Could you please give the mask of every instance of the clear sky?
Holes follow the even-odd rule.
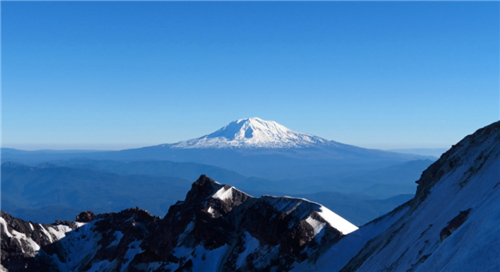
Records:
[[[499,22],[500,2],[186,2],[9,2],[1,1],[2,124],[2,146],[24,149],[117,149],[177,142],[208,134],[236,119],[254,117],[275,121],[295,131],[308,133],[344,143],[373,148],[421,148],[448,147],[479,128],[498,120],[500,116],[499,75]]]

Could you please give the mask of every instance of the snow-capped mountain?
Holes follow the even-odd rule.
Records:
[[[48,162],[86,158],[96,160],[120,160],[136,161],[157,160],[196,163],[218,167],[234,171],[245,176],[276,180],[289,180],[291,175],[294,179],[318,177],[323,181],[346,173],[347,169],[351,169],[357,172],[370,169],[384,168],[413,160],[436,160],[432,157],[406,154],[363,148],[326,139],[308,134],[295,132],[273,121],[265,121],[258,118],[249,118],[235,121],[215,132],[195,139],[173,143],[169,143],[126,150],[82,153],[54,154],[50,153],[16,152],[12,151],[2,155],[2,159],[27,164],[34,164]],[[331,187],[327,191],[336,191]],[[410,178],[412,181],[419,176]]]
[[[326,139],[308,134],[295,132],[273,121],[265,121],[258,118],[248,118],[235,121],[213,133],[195,139],[179,142],[119,151],[115,153],[105,154],[100,158],[126,159],[133,160],[144,159],[167,160],[182,162],[192,162],[206,164],[233,170],[243,175],[267,179],[289,179],[290,175],[297,178],[328,176],[337,176],[349,168],[357,168],[357,170],[379,168],[414,160],[435,159],[429,157],[362,148]]]
[[[328,140],[308,134],[295,132],[273,121],[266,121],[256,117],[252,118],[240,119],[230,123],[224,127],[210,134],[194,139],[179,142],[170,146],[176,148],[237,148],[241,147],[246,148],[293,148],[308,147],[329,142]]]

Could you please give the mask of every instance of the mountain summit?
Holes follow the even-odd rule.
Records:
[[[114,153],[102,154],[100,158],[113,158],[137,160],[167,160],[181,162],[191,162],[205,164],[230,169],[244,175],[260,178],[282,180],[291,177],[297,178],[326,176],[333,177],[346,172],[349,167],[355,167],[357,171],[385,167],[413,160],[429,159],[429,157],[362,148],[318,137],[310,134],[295,132],[273,121],[266,121],[255,117],[234,121],[214,132],[201,137],[174,143],[168,143],[135,149],[124,150]]]
[[[294,148],[307,147],[322,143],[330,142],[328,140],[308,134],[295,132],[273,121],[266,121],[256,117],[236,120],[230,123],[224,127],[210,134],[198,138],[180,142],[172,145],[173,148],[236,148],[240,147],[249,148]]]

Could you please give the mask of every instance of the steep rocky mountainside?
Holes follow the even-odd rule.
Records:
[[[2,264],[11,271],[182,271],[186,270],[203,271],[241,271],[271,269],[282,271],[290,270],[293,262],[301,262],[325,249],[325,245],[331,244],[358,228],[319,204],[296,198],[266,196],[255,198],[227,185],[222,185],[202,175],[192,186],[184,201],[173,205],[163,220],[139,209],[130,209],[117,213],[102,214],[95,217],[81,215],[77,221],[90,221],[84,224],[77,222],[61,222],[51,225],[36,224],[13,218],[6,214],[2,213]]]
[[[499,229],[500,221],[500,122],[496,122],[468,136],[454,146],[424,172],[419,180],[416,196],[410,201],[384,216],[369,223],[331,247],[319,260],[310,260],[295,267],[296,271],[312,270],[317,271],[490,271],[500,271],[500,233]]]

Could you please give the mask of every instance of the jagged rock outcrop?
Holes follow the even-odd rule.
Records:
[[[319,249],[324,242],[337,240],[357,228],[319,204],[313,203],[303,199],[289,198],[278,198],[267,196],[255,198],[227,185],[222,185],[203,175],[193,185],[184,202],[179,202],[171,207],[168,213],[160,223],[158,229],[160,239],[153,237],[145,242],[143,249],[151,255],[159,256],[159,258],[173,260],[164,269],[176,270],[191,262],[194,268],[207,268],[204,264],[209,252],[218,252],[220,259],[218,266],[222,271],[238,271],[268,269],[272,267],[282,271],[290,269],[290,265],[296,261],[302,261],[310,255],[307,251],[314,252]]]
[[[49,245],[61,239],[69,232],[77,228],[80,224],[73,222],[58,222],[51,225],[28,222],[15,218],[2,211],[0,219],[1,235],[1,263],[12,271],[30,270],[34,271],[35,264],[33,260],[38,254],[38,252],[41,248]]]
[[[86,223],[90,222],[95,219],[95,214],[91,211],[85,211],[77,215],[77,216],[75,221],[80,222]]]
[[[13,257],[2,259],[2,264],[11,271],[149,271],[182,271],[186,270],[201,271],[213,270],[230,271],[246,271],[274,269],[280,271],[290,270],[293,263],[303,261],[357,228],[342,218],[319,204],[296,198],[264,196],[260,198],[255,198],[230,186],[220,184],[203,175],[193,185],[185,200],[172,206],[163,220],[139,209],[130,209],[117,213],[103,214],[95,216],[90,212],[84,212],[78,215],[76,222],[65,222],[64,234],[41,241],[36,239],[26,243],[27,247],[23,249],[2,242],[2,251],[7,256],[28,252],[22,256],[23,262],[17,262]],[[7,228],[12,225],[21,225],[26,237],[31,235],[29,227],[32,223],[13,218],[6,214],[2,214],[2,227]],[[19,243],[15,234],[11,231],[4,234],[12,238],[10,243]],[[61,229],[60,225],[39,226],[50,232],[54,229]],[[36,242],[38,246],[28,247]]]

